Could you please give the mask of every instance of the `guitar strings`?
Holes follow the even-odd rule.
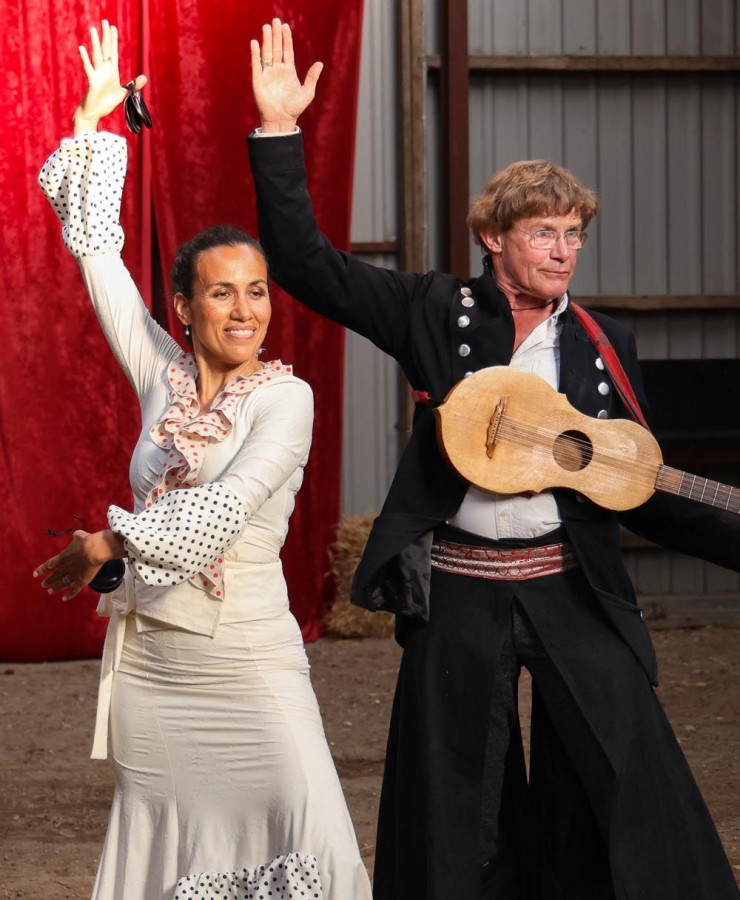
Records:
[[[544,437],[559,439],[561,443],[573,448],[579,453],[591,457],[583,468],[590,467],[591,471],[598,470],[610,473],[616,470],[630,479],[651,488],[657,488],[661,473],[662,464],[645,462],[624,456],[616,452],[596,448],[591,441],[566,435],[561,432],[536,426],[504,416],[500,422],[497,434],[515,444],[528,447],[539,442],[544,449],[550,449],[551,445],[540,439]],[[687,488],[682,485],[672,492],[715,506],[721,506],[727,509],[740,503],[740,496],[736,499],[734,495],[738,493],[737,488],[698,476],[691,476],[692,482]],[[706,498],[707,489],[716,491],[711,500]],[[701,493],[697,489],[694,497],[697,480],[702,488]]]
[[[654,489],[660,489],[723,509],[740,512],[740,492],[737,488],[657,464],[643,463],[623,456],[595,450],[590,460],[579,470],[564,470],[578,472],[588,467],[592,474],[603,472],[613,475],[621,470],[626,480]],[[510,438],[512,443],[529,448],[532,443],[531,434],[539,431],[547,433],[548,429],[539,429],[519,423],[506,422],[499,431],[505,439]],[[591,449],[592,443],[563,435],[559,432],[548,432],[552,435],[560,436],[563,443],[582,448]],[[671,472],[674,480],[681,475],[681,482],[670,486]],[[683,479],[687,474],[692,481],[684,486]],[[550,450],[550,445],[542,443],[543,449]],[[648,477],[641,478],[640,467]]]
[[[549,449],[556,438],[565,446],[573,448],[583,456],[591,455],[591,460],[586,464],[590,467],[606,471],[617,470],[625,476],[649,486],[654,486],[659,464],[652,464],[629,458],[615,452],[596,448],[591,442],[563,434],[562,432],[541,428],[503,417],[499,427],[498,435],[520,446],[528,446],[539,443],[545,449]],[[552,438],[549,443],[542,438]]]

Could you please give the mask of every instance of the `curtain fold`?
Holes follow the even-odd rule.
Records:
[[[107,505],[132,506],[127,465],[140,427],[137,400],[112,358],[92,312],[75,263],[62,245],[60,224],[35,182],[40,166],[62,137],[71,134],[71,115],[85,85],[77,48],[101,13],[92,1],[31,3],[7,0],[0,5],[0,45],[6,97],[0,180],[5,209],[0,221],[2,303],[0,310],[3,367],[0,379],[0,501],[2,505],[3,568],[0,595],[0,659],[35,661],[86,657],[99,654],[106,623],[94,614],[95,598],[86,590],[67,604],[45,594],[31,576],[33,567],[63,547],[67,538],[46,537],[44,530],[76,527],[72,514],[84,515],[89,530],[104,527]],[[142,139],[128,135],[129,167],[121,216],[127,239],[123,257],[148,302],[151,294],[153,248],[150,212],[153,195],[162,270],[169,271],[176,245],[210,223],[231,222],[253,232],[256,219],[244,138],[256,123],[249,78],[249,40],[272,15],[284,15],[296,29],[301,73],[318,57],[327,63],[316,107],[304,120],[313,192],[323,227],[338,246],[347,245],[362,0],[273,4],[235,0],[144,0],[132,4],[111,0],[104,12],[120,31],[122,79],[144,71],[152,79],[146,95],[156,120],[153,132]],[[291,527],[285,562],[294,606],[307,638],[318,636],[327,599],[326,548],[338,519],[341,442],[342,334],[275,290],[267,354],[293,363],[297,374],[313,385],[317,403],[314,448]],[[113,114],[104,128],[126,135],[122,115]]]
[[[84,515],[88,529],[104,527],[108,503],[132,504],[127,475],[129,456],[138,432],[138,405],[126,380],[114,364],[88,300],[76,264],[62,244],[60,224],[35,181],[42,164],[63,136],[71,136],[71,117],[86,82],[76,47],[87,40],[87,28],[99,18],[99,4],[83,0],[72,5],[61,2],[28,4],[22,0],[6,0],[0,6],[0,41],[6,101],[0,171],[3,211],[0,221],[2,303],[0,307],[3,364],[0,379],[0,501],[2,512],[2,588],[0,592],[0,658],[18,660],[62,659],[98,654],[106,624],[94,614],[94,597],[87,591],[66,604],[46,594],[31,577],[32,568],[62,548],[67,539],[47,537],[44,530],[76,527],[72,514]],[[140,17],[136,6],[113,0],[106,12],[121,28],[122,72],[138,71]],[[128,235],[139,235],[142,229],[140,144],[129,140],[129,175],[122,210],[122,223]],[[128,241],[123,255],[141,285],[142,247],[136,239]],[[123,134],[122,121],[115,120],[108,127]]]
[[[204,0],[150,0],[151,66],[156,125],[152,134],[155,214],[165,286],[176,247],[203,228],[213,223],[229,223],[256,235],[256,213],[245,138],[260,123],[251,94],[250,38],[261,38],[261,25],[277,15],[292,24],[300,77],[316,59],[326,63],[315,102],[300,121],[305,134],[311,189],[321,225],[336,246],[348,247],[362,12],[362,0],[333,0],[275,3],[264,0],[222,0],[217,4]],[[323,631],[323,617],[329,598],[327,544],[334,539],[339,512],[343,362],[343,330],[299,306],[273,285],[271,289],[273,312],[267,338],[265,359],[279,358],[294,365],[295,373],[312,386],[317,404],[313,447],[283,556],[292,608],[309,640]],[[180,335],[170,303],[166,304],[171,333]]]

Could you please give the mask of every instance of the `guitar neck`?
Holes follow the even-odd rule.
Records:
[[[718,508],[740,514],[740,489],[704,478],[663,465],[659,469],[655,487],[661,491],[681,496]]]

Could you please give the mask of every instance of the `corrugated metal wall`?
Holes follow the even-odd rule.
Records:
[[[694,75],[548,74],[518,76],[489,74],[474,77],[470,100],[471,142],[471,195],[479,194],[491,173],[520,158],[550,158],[572,170],[599,194],[602,209],[590,230],[590,243],[581,255],[573,286],[574,293],[590,295],[683,295],[740,293],[738,210],[740,203],[740,157],[737,152],[740,115],[740,82],[736,76],[717,74]],[[711,356],[734,357],[740,353],[740,317],[736,312],[630,317],[643,358],[672,358]],[[471,249],[471,271],[479,270],[476,248]]]
[[[470,73],[470,194],[478,194],[492,173],[518,158],[550,158],[568,167],[599,193],[602,206],[572,285],[580,295],[673,295],[740,294],[740,80],[737,74],[715,73]],[[731,0],[469,0],[470,54],[531,55],[740,55],[740,3]],[[380,241],[395,238],[395,99],[392,92],[394,18],[390,0],[367,0],[353,240]],[[393,468],[396,410],[392,371],[377,353],[348,344],[348,401],[344,472],[344,512],[358,512],[380,503]],[[667,360],[740,356],[740,312],[733,311],[617,313],[635,332],[641,357]],[[716,596],[740,592],[740,578],[721,569],[658,550],[628,551],[628,565],[642,595],[664,597],[705,592]],[[433,267],[440,260],[438,77],[431,72],[426,105],[430,259]],[[437,1],[425,4],[427,53],[439,53]],[[360,423],[354,386],[374,400]],[[471,245],[471,272],[479,272],[478,251]],[[389,404],[383,421],[383,402]]]
[[[353,242],[390,242],[397,238],[397,193],[398,189],[395,21],[395,6],[391,0],[366,0],[364,17],[351,238]],[[342,472],[342,514],[354,515],[380,509],[396,467],[398,440],[397,365],[366,340],[347,331],[345,366]],[[396,268],[395,255],[366,254],[361,257],[373,264]]]

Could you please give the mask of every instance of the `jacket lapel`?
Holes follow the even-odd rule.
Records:
[[[563,327],[560,337],[560,360],[559,391],[565,394],[572,406],[588,415],[596,415],[599,407],[599,396],[595,388],[600,373],[595,366],[596,353],[586,333],[569,308],[563,315]]]

